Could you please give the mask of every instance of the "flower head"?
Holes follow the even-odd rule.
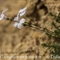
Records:
[[[26,12],[27,7],[24,8],[20,10],[19,11],[17,15],[14,19],[14,21],[19,21],[20,17],[24,15]]]
[[[26,12],[27,7],[26,7],[20,10],[19,11],[17,15],[14,19],[14,21],[16,21],[14,24],[14,26],[20,29],[22,28],[23,24],[25,21],[25,19],[20,17],[23,16]]]
[[[23,24],[25,21],[25,19],[23,17],[19,22],[15,22],[14,25],[16,27],[20,29],[22,28]]]
[[[20,16],[23,16],[26,12],[27,7],[24,8],[19,11]]]
[[[4,13],[9,9],[7,9],[3,11],[0,16],[0,20],[6,19],[7,18],[5,14]]]

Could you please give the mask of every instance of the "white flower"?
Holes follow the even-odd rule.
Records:
[[[15,22],[14,25],[14,27],[17,27],[18,26],[18,22]]]
[[[16,27],[20,29],[22,28],[23,24],[25,21],[25,19],[20,17],[23,16],[26,12],[27,7],[26,7],[20,10],[19,11],[17,15],[18,16],[14,18],[14,21],[17,21],[14,23],[14,27]]]
[[[19,18],[19,14],[18,12],[17,17],[14,18],[14,21],[18,21],[20,17]]]
[[[23,17],[20,21],[21,25],[22,24],[26,21],[25,20]]]
[[[24,8],[19,11],[20,16],[23,16],[26,12],[27,7]]]
[[[16,27],[20,29],[22,28],[23,24],[25,21],[25,19],[23,18],[19,21],[21,22],[16,22],[14,23],[14,27]]]
[[[0,20],[6,19],[7,18],[4,13],[9,9],[7,9],[3,11],[0,16]]]
[[[19,11],[17,15],[18,16],[14,18],[14,21],[19,21],[19,18],[25,14],[26,12],[27,7],[24,8],[20,10]]]

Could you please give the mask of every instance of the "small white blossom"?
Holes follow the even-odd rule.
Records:
[[[26,12],[27,7],[24,8],[20,10],[19,11],[17,15],[18,16],[14,18],[14,21],[19,21],[20,17],[24,15]]]
[[[14,21],[18,21],[19,19],[19,14],[18,12],[17,17],[14,18]]]
[[[14,27],[17,27],[18,26],[18,22],[15,22],[14,25]]]
[[[14,27],[16,27],[20,29],[22,28],[23,24],[25,21],[25,19],[20,17],[23,16],[26,12],[27,7],[26,7],[20,10],[19,11],[17,15],[18,16],[14,18],[14,21],[17,21],[14,23]]]
[[[22,24],[26,21],[25,20],[23,17],[20,21],[21,25]]]
[[[3,11],[0,16],[0,20],[6,19],[7,18],[5,14],[4,13],[9,9],[7,9]]]
[[[23,18],[19,21],[21,22],[16,22],[14,23],[14,27],[16,27],[20,29],[22,28],[23,24],[25,21],[25,19]]]
[[[23,16],[26,12],[27,7],[24,8],[19,11],[20,16]]]

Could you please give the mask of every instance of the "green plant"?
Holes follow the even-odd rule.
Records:
[[[48,37],[50,37],[50,38],[53,37],[54,39],[56,39],[56,40],[60,40],[60,25],[59,26],[57,25],[58,23],[60,23],[60,13],[58,14],[58,16],[56,14],[54,14],[51,12],[48,14],[53,17],[53,20],[52,23],[51,23],[52,25],[55,29],[54,31],[50,31],[50,30],[46,29],[46,33]],[[50,54],[52,54],[53,56],[60,56],[60,44],[55,44],[55,43],[54,44],[50,44],[48,43],[46,44],[46,43],[44,43],[42,44],[43,47],[48,47],[50,51]],[[56,23],[57,23],[57,24]]]
[[[60,56],[60,52],[59,54],[60,50],[60,44],[50,44],[46,43],[48,44],[44,43],[41,45],[44,47],[48,47],[50,51],[50,55],[51,54],[54,56],[58,56],[56,55]]]
[[[54,18],[55,22],[54,21],[52,21],[52,26],[53,26],[56,28],[53,32],[48,30],[46,31],[46,33],[49,37],[53,37],[58,39],[60,39],[60,25],[59,26],[56,25],[56,23],[60,23],[60,13],[58,14],[58,16],[56,16],[56,15],[50,12],[49,15],[52,16]],[[56,22],[56,23],[55,23]]]

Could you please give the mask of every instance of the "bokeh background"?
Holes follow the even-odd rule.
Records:
[[[0,57],[1,55],[10,56],[10,55],[17,56],[32,56],[30,55],[35,56],[35,55],[37,56],[41,56],[41,60],[46,60],[47,58],[45,57],[50,55],[48,50],[47,49],[42,47],[41,44],[45,42],[47,43],[48,42],[52,43],[54,42],[53,39],[51,40],[50,41],[44,31],[40,31],[35,29],[36,28],[24,27],[21,29],[19,29],[13,26],[14,22],[14,21],[7,20],[3,20],[1,21],[0,22],[0,52],[18,52],[20,53],[15,54],[17,53],[11,54],[13,53],[9,54],[8,53],[6,54],[7,53],[2,54],[0,53]],[[8,11],[5,12],[7,16],[11,19],[12,18],[16,15],[17,15],[18,11],[23,8],[27,6],[27,11],[25,16],[24,17],[26,20],[26,22],[32,21],[32,22],[37,24],[41,27],[43,28],[45,27],[50,30],[54,30],[54,29],[51,25],[52,19],[51,21],[51,17],[48,16],[48,12],[56,12],[58,9],[60,2],[60,0],[0,0],[0,15],[2,11],[8,8]],[[6,58],[4,59],[0,58],[0,60],[14,60],[14,59]],[[15,58],[15,60],[26,60],[24,59],[17,59]],[[28,60],[34,60],[33,58],[29,59],[25,59]],[[38,58],[36,59],[35,60],[39,60]]]

